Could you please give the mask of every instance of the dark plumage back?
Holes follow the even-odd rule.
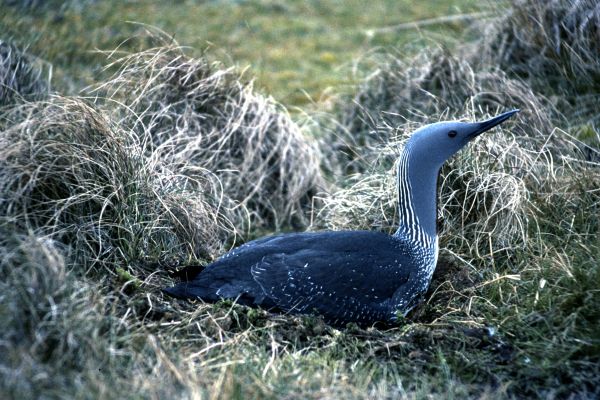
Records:
[[[247,243],[222,256],[199,273],[191,270],[192,279],[165,290],[170,295],[182,298],[197,298],[212,302],[224,298],[236,299],[242,304],[297,313],[317,312],[330,322],[341,323],[353,321],[367,324],[395,317],[395,310],[391,310],[394,294],[407,283],[417,277],[421,266],[414,263],[415,258],[425,260],[422,255],[414,254],[414,247],[399,239],[379,232],[361,231],[296,233],[264,238]]]

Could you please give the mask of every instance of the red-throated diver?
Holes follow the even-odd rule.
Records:
[[[251,241],[225,254],[185,281],[163,291],[177,298],[198,298],[208,301],[223,299],[236,299],[241,304],[281,310],[293,313],[319,313],[330,323],[338,325],[350,322],[367,325],[380,321],[395,322],[399,314],[405,315],[419,302],[429,286],[437,261],[438,241],[436,230],[436,193],[439,170],[444,162],[477,136],[508,119],[519,110],[513,110],[482,122],[470,123],[453,121],[430,124],[415,131],[407,142],[400,156],[398,167],[399,207],[399,229],[392,235],[370,231],[327,231],[283,234]]]

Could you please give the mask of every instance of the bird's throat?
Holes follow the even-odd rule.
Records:
[[[439,167],[423,161],[414,156],[408,148],[401,155],[398,168],[399,213],[400,217],[398,234],[420,242],[433,240],[436,236],[437,194],[437,180],[439,172]]]

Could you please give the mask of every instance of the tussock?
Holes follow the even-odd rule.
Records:
[[[180,260],[205,257],[220,249],[226,225],[214,202],[208,203],[207,198],[219,198],[218,187],[209,180],[192,179],[171,171],[168,164],[152,162],[144,157],[138,137],[110,123],[103,114],[84,101],[74,98],[54,97],[48,102],[29,103],[16,107],[3,116],[1,123],[0,146],[4,149],[0,154],[0,213],[24,230],[37,230],[60,237],[80,254],[79,262],[84,264],[125,262],[140,259],[165,260],[172,257]]]
[[[312,197],[323,185],[316,146],[291,119],[285,110],[271,99],[256,93],[250,83],[245,83],[242,77],[231,68],[226,69],[216,63],[210,63],[205,57],[191,58],[176,44],[166,44],[161,47],[127,55],[115,60],[108,68],[117,70],[111,78],[99,87],[113,101],[125,105],[115,111],[121,123],[138,134],[152,140],[143,144],[146,152],[166,160],[194,178],[194,168],[207,169],[218,177],[227,194],[247,210],[248,216],[238,211],[234,221],[237,227],[270,227],[279,228],[290,225],[299,228],[308,224],[305,215],[312,202]]]
[[[518,76],[527,81],[536,90],[549,96],[558,94],[561,108],[576,102],[581,107],[584,100],[591,108],[594,97],[597,104],[600,87],[600,60],[597,56],[600,52],[600,4],[593,0],[554,0],[550,1],[536,0],[511,0],[509,10],[498,11],[501,16],[497,22],[488,26],[482,40],[473,51],[471,58],[484,68],[491,65],[497,66],[512,76]],[[597,108],[585,110],[584,116],[597,117]],[[584,110],[573,108],[574,114],[581,114]]]
[[[24,100],[34,100],[43,98],[47,96],[49,92],[49,79],[46,74],[50,75],[50,68],[38,59],[22,50],[9,41],[0,40],[0,107],[9,105]]]

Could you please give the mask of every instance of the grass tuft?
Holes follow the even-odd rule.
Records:
[[[146,259],[163,262],[177,260],[181,262],[208,257],[218,252],[229,231],[225,217],[219,213],[216,200],[221,197],[217,182],[190,178],[171,171],[168,164],[145,157],[139,137],[109,122],[104,114],[80,98],[54,97],[50,101],[26,103],[7,111],[2,117],[0,139],[3,150],[0,156],[0,208],[3,216],[24,230],[33,230],[53,235],[73,247],[84,270],[96,264],[108,266],[110,271],[114,271],[114,265]]]
[[[277,102],[254,91],[251,82],[246,82],[234,69],[210,62],[205,58],[191,58],[175,43],[167,43],[168,38],[154,37],[164,42],[162,46],[139,52],[116,57],[107,68],[116,71],[109,80],[99,85],[98,90],[106,93],[109,98],[107,105],[123,105],[114,109],[113,117],[124,127],[149,140],[142,143],[145,153],[166,161],[187,176],[195,178],[198,170],[208,170],[218,178],[225,191],[238,204],[232,206],[232,221],[243,232],[251,226],[255,229],[281,229],[287,227],[301,228],[308,224],[306,215],[311,206],[312,196],[325,185],[319,167],[319,153],[315,145]]]
[[[575,101],[580,105],[585,100],[592,107],[591,97],[598,97],[600,77],[600,62],[597,56],[600,51],[598,36],[600,32],[600,6],[597,1],[589,0],[578,1],[568,0],[543,1],[539,0],[512,0],[508,12],[503,10],[497,22],[489,25],[476,52],[471,58],[480,62],[484,66],[494,65],[512,75],[520,77],[528,82],[534,90],[547,95],[559,95],[562,107]],[[583,113],[591,117],[598,116],[595,109],[577,110],[572,109],[573,116]]]

